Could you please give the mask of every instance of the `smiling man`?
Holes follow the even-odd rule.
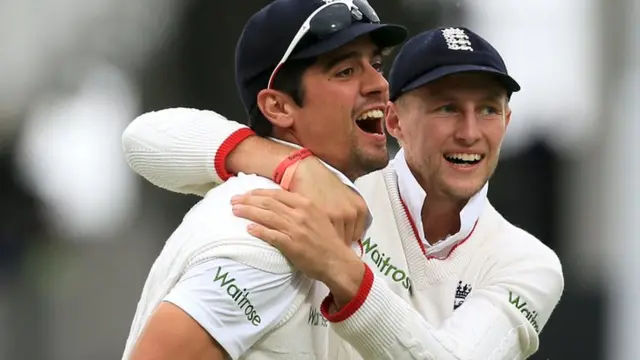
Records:
[[[350,359],[351,348],[331,333],[327,323],[320,315],[320,305],[329,288],[340,298],[351,296],[344,290],[353,286],[340,280],[326,285],[301,274],[273,247],[250,235],[246,229],[249,222],[235,215],[230,202],[233,197],[254,189],[278,189],[280,182],[252,175],[239,176],[212,190],[184,216],[183,221],[171,236],[152,267],[141,295],[123,356],[126,360],[167,359],[211,360],[234,359]],[[404,41],[407,34],[402,26],[381,24],[375,12],[365,0],[275,0],[252,16],[246,24],[237,46],[236,57],[236,81],[243,102],[257,131],[275,141],[299,148],[292,160],[310,155],[309,149],[325,162],[317,164],[339,178],[339,187],[349,188],[350,195],[362,202],[353,183],[356,178],[384,167],[389,159],[382,136],[364,136],[356,124],[357,119],[380,116],[388,101],[388,84],[381,73],[383,51]],[[321,226],[339,240],[364,230],[342,227],[336,230],[329,220]],[[335,259],[345,258],[349,254],[336,254]]]
[[[338,196],[327,195],[324,169],[310,170],[311,159],[304,159],[293,177],[292,193],[281,190],[257,190],[233,200],[236,214],[254,222],[247,231],[278,248],[295,266],[309,276],[331,285],[339,279],[348,286],[324,300],[322,310],[334,330],[353,345],[365,359],[430,359],[509,360],[529,357],[539,348],[539,335],[560,299],[564,285],[562,267],[556,254],[532,235],[508,222],[494,209],[487,198],[488,182],[498,163],[501,145],[511,118],[510,97],[521,88],[508,73],[501,55],[485,40],[467,28],[438,28],[420,34],[405,43],[394,62],[390,76],[390,102],[386,116],[386,127],[403,147],[386,168],[360,178],[355,182],[375,217],[362,242],[362,263],[348,245],[352,238],[336,239],[327,228],[329,205],[322,211],[306,205],[305,198],[336,206],[351,201],[341,187],[333,187]],[[157,185],[179,191],[208,187],[227,179],[228,171],[256,173],[267,177],[293,165],[286,160],[275,166],[283,157],[276,152],[285,149],[253,136],[239,141],[237,134],[248,130],[213,113],[172,109],[139,117],[123,137],[130,166]],[[377,134],[379,127],[356,120],[360,132]],[[314,180],[318,184],[315,188],[302,186]],[[353,228],[347,220],[336,227]],[[170,127],[170,138],[160,130]],[[190,161],[196,155],[201,162]]]

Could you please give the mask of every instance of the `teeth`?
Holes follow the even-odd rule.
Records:
[[[378,119],[383,118],[384,114],[385,113],[381,110],[370,110],[358,117],[356,120],[376,119]]]
[[[482,155],[478,154],[454,153],[456,154],[449,154],[445,156],[449,159],[453,159],[471,162],[472,161],[477,161],[481,160],[481,156]]]

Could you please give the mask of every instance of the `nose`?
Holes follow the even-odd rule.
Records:
[[[378,96],[382,100],[386,102],[388,95],[389,85],[382,73],[372,66],[370,65],[366,67],[364,79],[362,89],[363,95],[366,97]]]
[[[456,138],[461,144],[469,146],[474,144],[481,138],[481,134],[479,126],[479,121],[482,121],[478,117],[475,111],[465,111],[459,119],[458,122],[455,135]]]

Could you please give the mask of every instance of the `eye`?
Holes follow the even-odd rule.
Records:
[[[435,111],[442,113],[451,113],[456,111],[456,107],[450,104],[448,104],[446,105],[441,106]]]
[[[375,70],[381,73],[384,71],[383,67],[385,66],[381,60],[376,60],[378,61],[374,61],[371,65]]]
[[[486,106],[482,109],[481,113],[482,115],[487,116],[499,114],[499,111],[497,107],[493,106]]]
[[[354,71],[354,69],[350,67],[351,68],[346,68],[336,73],[336,76],[339,77],[343,78],[347,78],[353,75]]]

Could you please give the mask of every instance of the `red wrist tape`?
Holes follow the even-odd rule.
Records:
[[[249,137],[256,135],[254,131],[249,128],[245,127],[237,130],[227,137],[219,147],[214,157],[214,168],[219,178],[224,181],[235,175],[228,172],[226,168],[226,158],[240,143]]]
[[[310,150],[303,148],[291,154],[278,165],[274,172],[273,181],[281,185],[285,177],[285,172],[291,167],[291,170],[286,178],[288,184],[283,184],[288,188],[290,182],[294,172],[297,167],[297,163],[302,160],[308,157],[313,155]],[[295,163],[294,167],[291,166],[294,165]]]

